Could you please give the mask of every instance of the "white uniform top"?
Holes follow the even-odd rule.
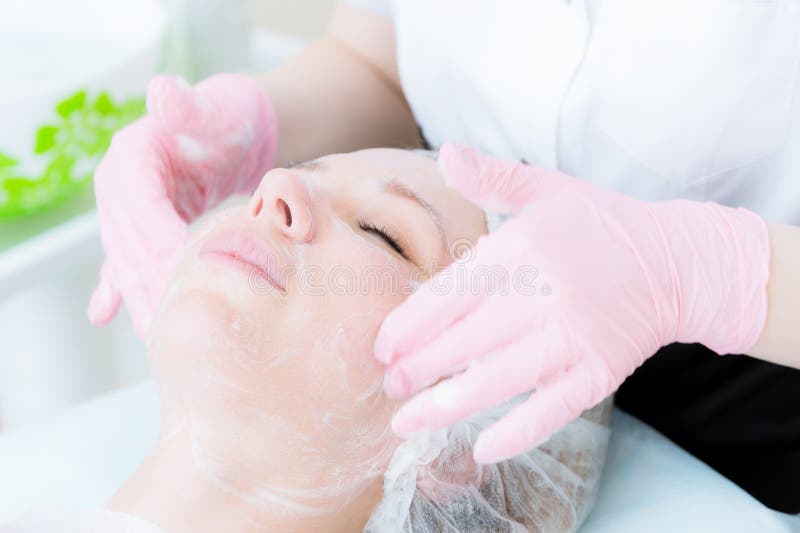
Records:
[[[543,165],[646,200],[682,198],[748,207],[770,221],[800,224],[800,102],[797,79],[800,54],[800,0],[507,0],[349,0],[394,18],[399,70],[403,90],[426,137],[435,147],[447,140],[469,144],[495,156]]]

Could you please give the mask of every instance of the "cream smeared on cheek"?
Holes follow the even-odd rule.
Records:
[[[238,299],[189,289],[189,281],[173,298],[163,326],[170,332],[159,336],[161,346],[155,345],[154,350],[172,354],[177,349],[193,354],[180,368],[171,365],[165,356],[153,371],[168,375],[176,382],[165,389],[183,392],[171,398],[181,416],[174,417],[171,426],[183,428],[191,442],[192,458],[198,470],[219,488],[253,506],[273,512],[321,515],[337,512],[379,479],[398,442],[388,427],[396,406],[382,395],[382,371],[371,355],[372,339],[383,314],[365,310],[340,319],[336,306],[321,307],[316,311],[284,309],[279,321],[257,313],[258,309],[240,309],[230,302]],[[326,325],[313,335],[302,335],[298,324]],[[254,482],[253,471],[261,471]]]

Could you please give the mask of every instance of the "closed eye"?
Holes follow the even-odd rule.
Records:
[[[400,238],[395,236],[384,225],[378,225],[362,220],[358,220],[359,227],[366,232],[375,234],[382,239],[399,254],[404,258],[408,260],[409,259],[405,252],[405,250]]]

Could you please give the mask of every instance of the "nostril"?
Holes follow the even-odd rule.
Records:
[[[284,219],[286,226],[287,227],[291,228],[293,220],[292,219],[292,215],[291,210],[288,204],[282,199],[278,199],[276,203],[277,203],[277,207],[283,211]]]

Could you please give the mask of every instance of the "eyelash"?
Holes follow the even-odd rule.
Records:
[[[399,254],[405,258],[408,259],[402,243],[400,239],[391,233],[385,226],[381,225],[380,226],[363,220],[358,220],[358,225],[362,230],[376,234],[380,237]]]

